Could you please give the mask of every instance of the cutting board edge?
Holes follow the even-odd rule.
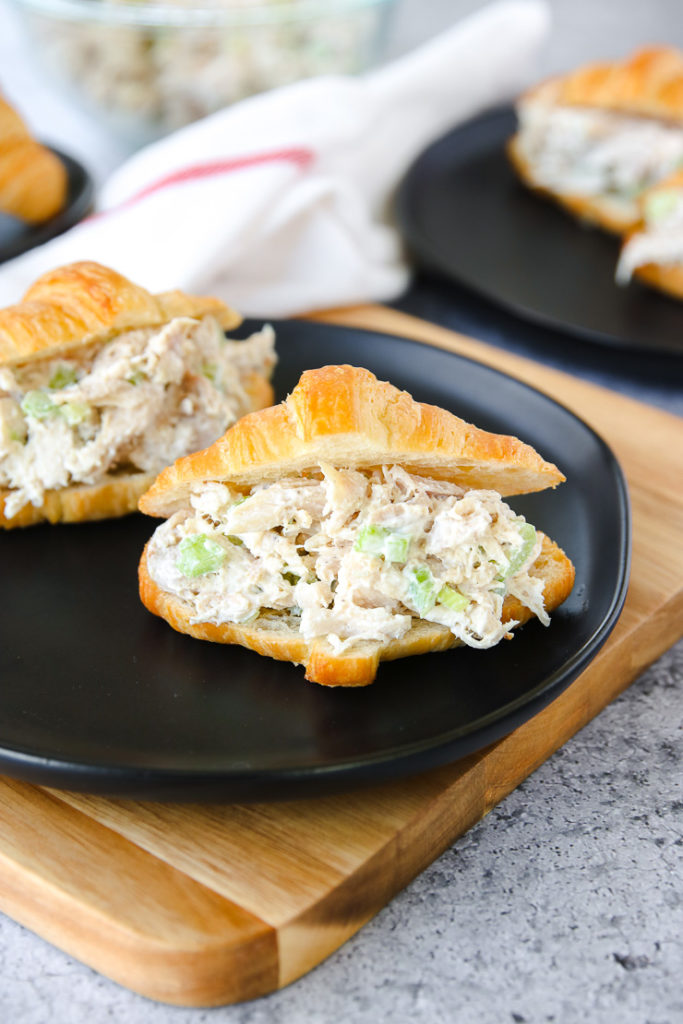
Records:
[[[45,883],[37,875],[28,883],[26,873],[0,853],[0,909],[15,921],[55,947],[121,986],[145,998],[169,1005],[188,1007],[212,1007],[250,1000],[270,993],[278,988],[279,962],[276,930],[263,922],[263,934],[239,944],[216,941],[198,949],[163,948],[124,928],[113,927],[116,937],[112,942],[112,931],[108,932],[106,941],[102,940],[103,922],[102,916]],[[251,958],[260,965],[256,971],[235,969],[241,962]]]

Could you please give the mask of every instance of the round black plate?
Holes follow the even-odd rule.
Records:
[[[683,355],[683,305],[636,282],[626,287],[616,286],[614,276],[620,244],[618,239],[597,229],[583,226],[562,210],[521,185],[503,152],[505,143],[515,131],[516,121],[512,108],[491,112],[458,128],[428,148],[418,159],[403,181],[397,200],[397,217],[412,254],[425,268],[441,273],[524,318],[579,336],[584,340],[638,350]]]
[[[264,800],[313,794],[416,772],[458,758],[502,736],[551,701],[583,669],[609,634],[624,600],[629,566],[629,513],[625,482],[611,452],[591,429],[549,398],[491,369],[452,354],[385,335],[311,323],[284,322],[276,326],[280,359],[275,382],[279,398],[292,389],[303,369],[342,361],[366,366],[424,401],[439,404],[486,428],[520,435],[563,469],[568,480],[557,490],[510,501],[565,548],[577,567],[576,587],[547,630],[534,620],[511,640],[485,652],[465,649],[382,664],[376,683],[365,689],[327,689],[305,681],[303,669],[240,649],[202,642],[178,634],[143,608],[137,596],[136,572],[140,551],[157,522],[142,516],[76,526],[40,526],[0,535],[4,598],[0,623],[0,772],[66,788],[171,799]]]
[[[74,226],[88,214],[92,203],[93,193],[93,183],[88,173],[83,166],[72,157],[52,148],[53,151],[65,165],[68,177],[68,184],[66,204],[61,211],[49,220],[37,225],[30,225],[13,216],[0,212],[0,263],[14,258],[33,248],[43,244]]]

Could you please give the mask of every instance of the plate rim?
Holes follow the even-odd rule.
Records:
[[[117,797],[154,793],[151,799],[229,802],[242,799],[251,802],[304,798],[413,775],[437,766],[449,764],[486,747],[536,715],[570,685],[604,645],[619,618],[628,592],[632,554],[630,497],[624,471],[610,445],[583,417],[538,387],[485,362],[426,341],[363,327],[310,320],[298,322],[316,330],[350,332],[420,349],[424,347],[473,367],[479,372],[513,384],[561,410],[579,424],[605,458],[611,471],[617,505],[620,545],[619,570],[613,584],[609,606],[596,628],[580,647],[537,686],[478,721],[469,735],[455,728],[406,745],[387,747],[378,753],[335,759],[334,764],[258,769],[228,769],[144,767],[54,757],[0,745],[0,769],[9,776],[38,784]],[[455,745],[466,748],[454,756],[448,752]],[[490,738],[481,740],[482,731]],[[205,793],[197,792],[204,785]],[[273,321],[276,331],[279,321]]]

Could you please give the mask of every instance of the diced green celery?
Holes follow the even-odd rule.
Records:
[[[384,549],[384,553],[387,560],[391,562],[403,563],[407,560],[410,543],[411,538],[390,532],[386,539]]]
[[[361,528],[353,548],[363,553],[373,555],[378,557],[383,556],[390,562],[405,562],[407,558],[410,544],[410,538],[396,533],[385,527],[374,525],[368,525]]]
[[[226,535],[228,541],[233,544],[240,547],[244,546],[243,540],[239,537],[235,535]]]
[[[196,534],[183,538],[179,545],[179,557],[175,565],[184,576],[195,577],[220,569],[226,557],[226,552],[224,548],[205,534]]]
[[[670,189],[665,189],[654,192],[645,199],[644,208],[645,219],[648,225],[656,225],[668,217],[673,213],[677,206],[683,199],[681,192]]]
[[[295,573],[286,571],[281,574],[284,580],[285,580],[293,586],[297,584],[301,577]]]
[[[261,609],[259,608],[252,612],[246,617],[239,620],[239,624],[249,624],[253,622],[258,618],[261,613]]]
[[[385,541],[389,531],[384,527],[372,525],[366,525],[360,529],[358,536],[354,545],[354,550],[367,554],[381,556],[384,552]]]
[[[436,584],[430,569],[425,565],[411,570],[411,577],[409,585],[409,596],[416,610],[421,617],[431,610],[436,602],[437,593]]]
[[[470,599],[454,588],[446,584],[440,590],[437,596],[437,601],[452,611],[459,612],[464,610],[470,605]]]
[[[513,553],[504,572],[498,578],[499,581],[503,581],[516,574],[529,557],[536,543],[536,531],[532,524],[526,523],[520,524],[520,533],[522,540],[522,544]]]
[[[130,376],[125,379],[130,384],[134,386],[138,386],[142,383],[148,379],[148,375],[144,371],[140,370],[135,370]]]
[[[76,371],[73,367],[62,365],[57,368],[49,382],[49,387],[54,390],[61,389],[77,382],[77,375]]]
[[[26,415],[41,420],[46,418],[57,411],[57,407],[50,396],[46,392],[38,390],[30,390],[24,397],[21,403],[21,408]]]
[[[84,421],[89,415],[91,410],[89,405],[82,402],[76,401],[61,405],[60,410],[64,418],[69,425],[76,425]]]
[[[201,365],[201,373],[212,383],[216,384],[218,373],[218,367],[216,363],[206,362]]]

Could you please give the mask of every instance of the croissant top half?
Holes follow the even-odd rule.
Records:
[[[541,490],[558,484],[565,479],[556,466],[546,462],[533,448],[514,437],[486,432],[439,407],[416,402],[408,393],[379,380],[366,369],[343,365],[305,371],[289,397],[280,404],[243,417],[209,448],[181,459],[163,471],[140,501],[140,509],[150,515],[169,516],[186,502],[193,486],[204,481],[225,481],[240,489],[317,469],[321,462],[348,468],[370,468],[385,464],[398,464],[421,475],[450,480],[468,488],[490,488],[504,496]]]
[[[523,99],[550,103],[555,105],[586,106],[610,110],[628,115],[642,116],[683,123],[683,52],[671,47],[651,47],[639,50],[624,60],[595,63],[583,66],[567,74],[546,80],[526,93]]]
[[[125,330],[161,326],[175,317],[201,317],[211,313],[226,330],[235,328],[241,321],[241,316],[217,298],[192,296],[179,291],[153,294],[111,269],[93,262],[77,262],[46,273],[31,286],[20,303],[0,310],[0,365],[12,365],[61,355],[98,342],[104,342]]]

